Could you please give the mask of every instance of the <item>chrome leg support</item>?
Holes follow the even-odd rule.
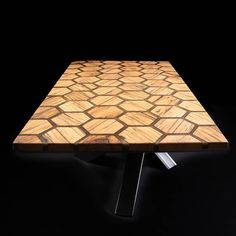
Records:
[[[159,159],[166,167],[168,169],[170,169],[177,165],[175,162],[167,152],[155,152],[155,154]]]
[[[138,192],[139,185],[142,169],[145,153],[129,153],[126,160],[126,163],[124,171],[122,184],[120,190],[118,197],[117,204],[116,202],[115,214],[119,216],[131,217],[134,213],[135,205]]]

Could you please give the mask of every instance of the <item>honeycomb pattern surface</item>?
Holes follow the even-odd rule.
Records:
[[[189,151],[205,149],[227,148],[228,142],[212,119],[171,64],[167,61],[74,61],[68,67],[29,120],[14,141],[14,147],[21,150],[34,151],[126,151]]]

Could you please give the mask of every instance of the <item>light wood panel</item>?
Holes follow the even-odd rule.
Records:
[[[70,64],[63,74],[16,138],[14,142],[14,147],[19,150],[30,151],[71,151],[76,150],[89,151],[191,151],[205,149],[228,148],[228,142],[212,119],[172,66],[168,61],[75,61]]]

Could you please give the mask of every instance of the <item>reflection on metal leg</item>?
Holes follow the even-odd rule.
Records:
[[[170,169],[177,165],[175,162],[167,152],[156,152],[155,154],[166,167],[168,169]]]
[[[145,153],[129,153],[126,160],[126,163],[124,171],[123,179],[118,198],[116,205],[115,212],[116,215],[129,217],[133,216],[138,192],[139,185],[142,169]]]

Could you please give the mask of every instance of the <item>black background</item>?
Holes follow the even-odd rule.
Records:
[[[141,11],[135,8],[127,9],[127,5],[115,4],[110,6],[110,10],[99,10],[92,2],[89,8],[70,6],[63,9],[33,6],[31,10],[17,11],[10,15],[14,19],[4,26],[3,43],[3,86],[0,87],[10,95],[3,95],[6,107],[5,125],[1,129],[2,159],[8,161],[7,169],[3,164],[3,172],[8,182],[8,192],[4,194],[8,210],[8,222],[7,226],[9,235],[17,235],[21,233],[35,235],[87,235],[94,234],[112,235],[145,233],[151,235],[235,235],[236,231],[235,183],[236,179],[235,164],[235,105],[233,81],[235,77],[235,67],[234,62],[235,48],[233,32],[233,18],[228,7],[214,5],[208,9],[204,6],[189,6],[189,9],[181,12],[168,6],[156,8],[151,6],[152,10],[142,6]],[[11,143],[71,61],[84,59],[135,60],[169,60],[210,114],[230,142],[230,151],[225,153],[203,153],[173,154],[179,165],[168,173],[158,164],[146,160],[135,215],[132,219],[120,218],[113,215],[114,205],[122,175],[123,157],[97,159],[89,165],[70,157],[41,158],[33,157],[16,157],[10,153]]]

